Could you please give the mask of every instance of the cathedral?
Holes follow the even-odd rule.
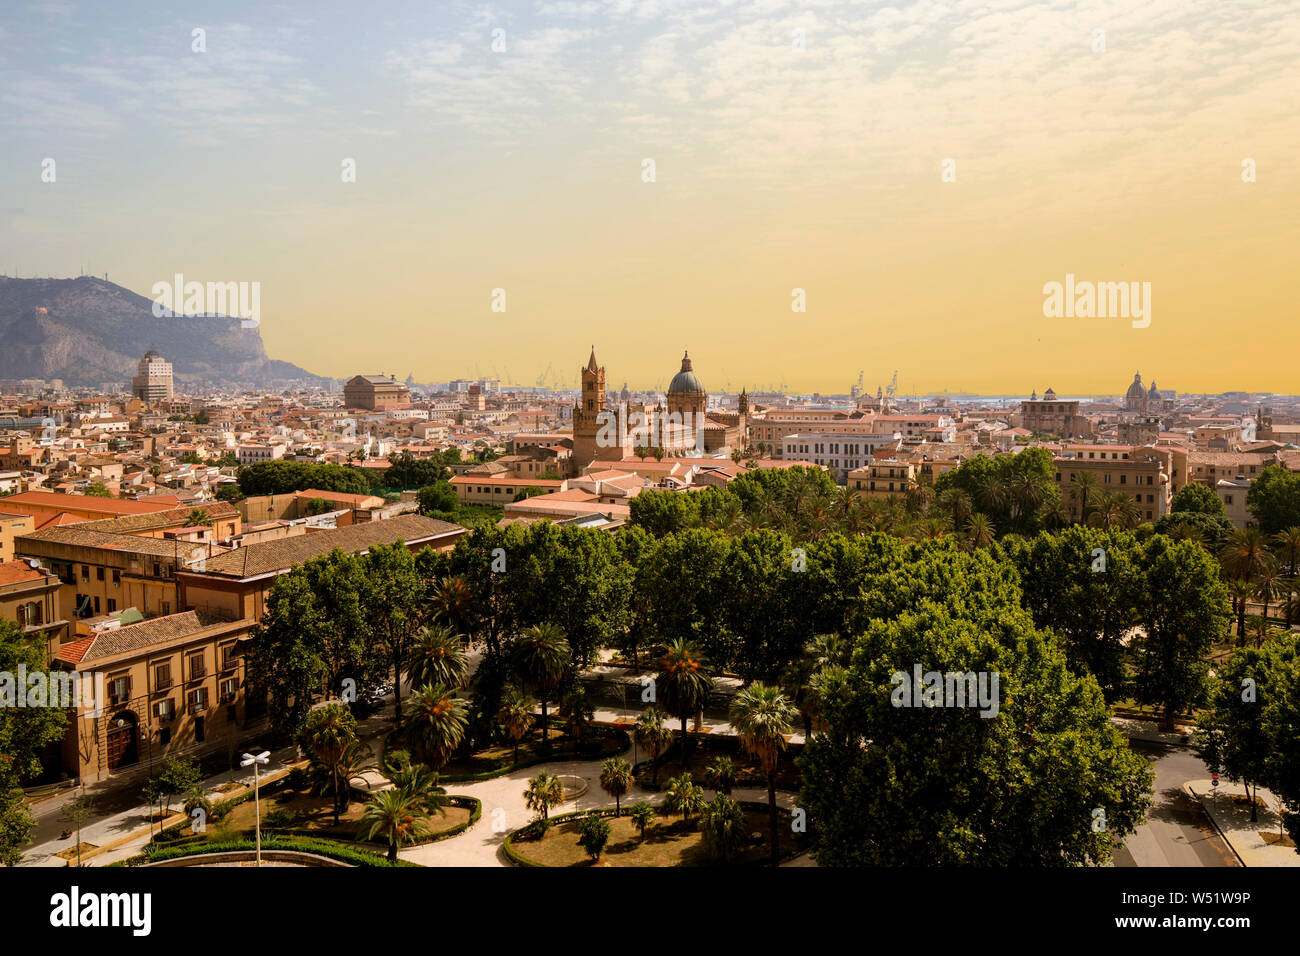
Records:
[[[1140,373],[1135,373],[1133,382],[1129,387],[1126,393],[1124,405],[1124,411],[1145,414],[1159,412],[1163,407],[1163,397],[1153,381],[1148,391],[1142,384]]]
[[[638,448],[661,447],[667,457],[690,457],[711,456],[749,447],[749,397],[742,389],[737,411],[707,411],[708,395],[686,352],[666,394],[666,404],[633,404],[626,382],[615,403],[606,389],[606,369],[598,365],[593,346],[587,366],[581,370],[581,395],[573,410],[573,466],[580,474],[593,462],[615,462],[634,457]]]

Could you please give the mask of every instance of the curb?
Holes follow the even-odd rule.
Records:
[[[1182,786],[1182,790],[1189,796],[1211,823],[1215,830],[1233,854],[1242,868],[1248,868],[1235,846],[1220,826],[1212,813],[1204,807],[1202,799],[1191,789],[1190,782],[1185,782]]]

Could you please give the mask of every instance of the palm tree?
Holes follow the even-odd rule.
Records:
[[[436,769],[442,766],[464,739],[467,723],[467,704],[444,685],[425,685],[411,695],[411,711],[407,726],[430,765]]]
[[[527,734],[533,719],[533,699],[517,687],[512,686],[506,689],[496,718],[502,725],[506,736],[513,746],[512,764],[518,764],[518,746]]]
[[[664,724],[662,712],[652,705],[642,712],[636,723],[634,734],[637,744],[645,749],[650,757],[652,765],[652,785],[657,786],[657,775],[659,767],[659,757],[667,748],[671,739],[671,732]]]
[[[666,785],[664,807],[670,813],[682,813],[683,823],[688,823],[690,815],[701,810],[705,804],[702,788],[694,783],[689,773],[670,779]]]
[[[511,657],[514,672],[521,684],[534,690],[541,703],[542,755],[550,755],[548,706],[549,696],[563,679],[571,658],[570,646],[563,632],[557,625],[548,622],[527,629],[517,638],[512,648]]]
[[[1233,529],[1220,552],[1220,560],[1226,574],[1231,577],[1253,581],[1259,578],[1265,570],[1276,567],[1277,560],[1268,550],[1262,534],[1258,528],[1250,527],[1243,529]]]
[[[346,706],[339,704],[326,704],[309,712],[298,732],[299,744],[306,750],[328,778],[328,784],[333,796],[333,812],[335,825],[339,822],[342,794],[345,784],[342,777],[346,755],[350,746],[357,743],[354,720]]]
[[[706,777],[716,793],[729,795],[737,781],[740,772],[733,760],[726,756],[718,756],[706,767]]]
[[[449,576],[436,584],[428,600],[428,609],[431,615],[456,630],[464,630],[469,623],[474,604],[473,594],[464,578],[460,576]]]
[[[580,745],[586,733],[594,723],[594,710],[584,690],[578,689],[566,695],[562,700],[558,712],[564,716],[564,725],[573,740],[573,752],[575,759],[578,757]]]
[[[1247,579],[1234,577],[1227,580],[1227,589],[1232,601],[1233,612],[1237,619],[1237,626],[1238,646],[1245,646],[1245,618],[1247,603],[1254,592],[1254,587]]]
[[[630,790],[634,782],[631,764],[620,758],[609,758],[602,763],[599,781],[601,788],[616,800],[616,810],[615,817],[620,816],[621,810],[620,805],[621,797]]]
[[[943,492],[935,499],[938,506],[948,514],[954,527],[962,527],[974,511],[973,503],[969,494],[963,489],[952,487]]]
[[[992,521],[983,512],[978,512],[971,515],[966,524],[965,530],[966,546],[972,550],[990,545],[995,540],[995,531]]]
[[[731,705],[730,722],[747,751],[757,757],[767,777],[769,814],[771,837],[771,855],[774,863],[779,859],[778,820],[776,797],[776,777],[781,751],[786,747],[786,736],[791,732],[795,709],[779,688],[755,682],[737,694]]]
[[[737,802],[724,794],[718,794],[703,810],[701,824],[703,843],[710,854],[725,862],[735,853],[743,848],[748,838],[748,821],[743,810]]]
[[[1045,501],[1039,506],[1035,516],[1037,521],[1045,528],[1058,529],[1067,526],[1070,522],[1070,515],[1069,510],[1061,496],[1057,495]]]
[[[1089,509],[1099,491],[1099,487],[1095,475],[1090,472],[1085,471],[1072,473],[1069,482],[1071,489],[1071,501],[1079,501],[1079,519],[1080,523],[1086,523],[1089,515]]]
[[[670,643],[661,664],[662,671],[658,681],[659,692],[667,712],[681,720],[680,742],[683,772],[687,771],[687,719],[703,710],[713,686],[713,680],[704,673],[702,657],[693,645],[680,639]]]
[[[413,843],[429,835],[432,829],[429,816],[417,798],[404,789],[395,787],[371,793],[361,818],[358,833],[358,839],[369,840],[382,835],[388,844],[387,860],[397,862],[399,846]]]
[[[1300,526],[1294,526],[1278,532],[1273,536],[1278,559],[1287,566],[1285,592],[1283,596],[1286,617],[1285,623],[1288,630],[1293,622],[1292,603],[1289,599],[1296,586],[1298,569],[1300,569]]]
[[[421,763],[412,763],[409,752],[403,750],[399,750],[391,753],[382,773],[396,788],[404,791],[429,813],[445,816],[445,807],[450,803],[438,782],[439,774]]]
[[[462,686],[469,674],[470,665],[469,658],[464,649],[463,637],[444,624],[422,627],[415,636],[407,664],[408,679],[413,687],[428,684],[455,687]]]
[[[529,809],[537,813],[542,820],[549,820],[549,810],[563,802],[563,786],[558,777],[545,771],[528,780],[528,787],[524,793],[526,805]]]
[[[1262,604],[1262,618],[1267,624],[1269,605],[1274,599],[1281,597],[1284,588],[1283,579],[1276,566],[1263,570],[1254,583],[1254,596],[1259,599]]]
[[[640,801],[630,807],[630,818],[639,831],[640,839],[644,841],[646,828],[653,824],[657,814],[655,808],[650,804],[644,801]]]

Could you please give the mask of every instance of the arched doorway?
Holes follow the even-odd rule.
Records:
[[[107,758],[108,768],[111,772],[136,763],[139,759],[138,732],[138,717],[132,712],[128,710],[119,713],[110,718],[107,734]]]

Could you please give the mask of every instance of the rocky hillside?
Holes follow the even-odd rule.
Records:
[[[293,380],[326,381],[292,364],[267,358],[258,330],[241,328],[238,318],[154,317],[152,299],[98,278],[52,279],[0,277],[0,378],[60,378],[67,384],[92,386],[131,378],[139,358],[151,347],[172,363],[179,384],[249,384],[273,385]]]

